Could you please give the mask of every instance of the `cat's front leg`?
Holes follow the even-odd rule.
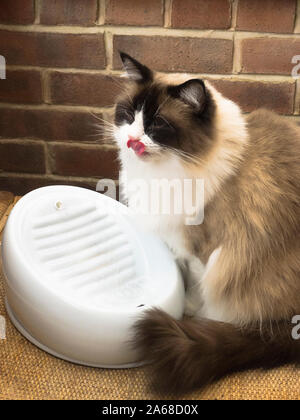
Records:
[[[191,257],[190,259],[186,260],[185,264],[184,279],[186,288],[185,303],[185,307],[184,311],[185,315],[193,317],[202,317],[203,301],[201,294],[200,286],[202,277],[204,273],[204,266],[200,260],[195,257]]]

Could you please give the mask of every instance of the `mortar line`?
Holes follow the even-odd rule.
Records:
[[[293,33],[296,34],[297,34],[297,29],[300,30],[300,0],[297,0],[296,4],[295,15],[294,24],[294,28]]]
[[[106,14],[106,4],[105,0],[98,0],[98,15],[97,24],[99,25],[103,25],[105,24]]]
[[[228,73],[224,74],[218,73],[196,73],[186,72],[184,73],[193,77],[197,76],[201,77],[210,78],[214,78],[218,79],[221,78],[228,79],[232,78],[239,79],[259,80],[268,82],[269,81],[278,81],[276,82],[285,81],[293,81],[290,75],[271,74],[255,73],[242,73],[236,74]],[[42,71],[46,70],[50,72],[75,73],[85,74],[104,75],[109,76],[116,77],[120,76],[123,72],[121,70],[113,69],[108,70],[104,69],[100,70],[94,69],[71,68],[51,67],[31,66],[25,65],[7,65],[7,70],[31,70]],[[165,74],[182,74],[182,72],[161,71],[158,73]]]
[[[34,10],[35,16],[34,23],[35,25],[39,25],[40,23],[40,15],[41,7],[40,0],[34,0]]]
[[[26,179],[34,178],[38,179],[42,177],[42,178],[50,180],[67,180],[77,182],[96,182],[96,184],[99,180],[104,178],[100,176],[98,177],[84,177],[80,176],[64,175],[60,175],[51,173],[47,174],[46,173],[42,174],[30,173],[24,173],[14,172],[4,171],[0,173],[0,178],[9,178],[13,177],[20,178],[28,178]],[[118,184],[118,180],[114,180],[117,182]]]
[[[237,18],[238,4],[238,0],[232,0],[231,3],[231,25],[230,30],[234,31],[236,30]]]
[[[173,0],[164,0],[163,20],[163,27],[166,28],[171,28],[172,20],[172,6]]]
[[[180,29],[167,27],[151,26],[132,26],[110,25],[96,25],[88,27],[86,26],[60,26],[39,24],[39,25],[32,24],[28,25],[16,25],[0,24],[0,30],[4,30],[18,32],[58,33],[61,34],[101,34],[108,30],[115,34],[122,35],[143,36],[158,36],[183,37],[194,37],[199,38],[204,37],[226,39],[232,39],[232,31],[219,29],[215,30],[199,29],[188,28]],[[285,33],[263,32],[257,32],[238,30],[236,34],[244,37],[253,38],[261,37],[266,38],[283,38],[290,39],[300,38],[300,33]]]

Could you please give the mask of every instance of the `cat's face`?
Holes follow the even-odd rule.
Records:
[[[199,79],[192,79],[180,84],[169,83],[161,77],[125,53],[121,53],[121,58],[129,80],[124,93],[119,99],[115,108],[114,131],[115,138],[121,150],[145,161],[156,158],[160,159],[169,154],[175,154],[188,161],[195,157],[207,153],[210,148],[214,122],[215,106],[212,98],[203,81]]]

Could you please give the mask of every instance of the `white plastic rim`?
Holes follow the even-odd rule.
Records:
[[[184,288],[180,273],[171,253],[161,240],[150,234],[140,231],[127,207],[110,198],[96,192],[77,187],[65,186],[50,186],[37,189],[27,194],[16,204],[9,217],[4,232],[2,243],[2,258],[5,281],[7,313],[17,329],[34,344],[53,355],[75,363],[97,367],[130,367],[142,364],[130,342],[132,324],[150,307],[159,307],[175,318],[182,317],[184,302]]]

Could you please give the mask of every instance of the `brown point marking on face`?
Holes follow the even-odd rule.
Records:
[[[117,101],[115,115],[115,123],[118,127],[124,123],[131,124],[134,120],[135,113],[143,109],[143,113],[145,133],[157,144],[161,146],[162,151],[173,149],[186,155],[205,158],[213,146],[214,131],[215,103],[209,91],[205,88],[205,84],[199,79],[195,79],[176,85],[172,79],[168,82],[168,77],[145,70],[145,66],[143,66],[135,60],[130,63],[130,57],[126,55],[126,63],[125,68],[129,66],[129,75],[134,72],[134,78],[129,80],[124,93]],[[197,89],[199,93],[199,97],[202,102],[197,109]],[[140,74],[140,65],[142,70]]]

